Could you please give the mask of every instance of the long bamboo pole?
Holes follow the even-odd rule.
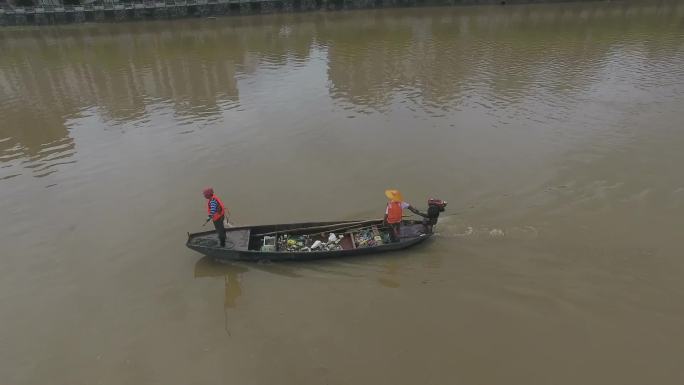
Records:
[[[356,226],[357,225],[361,225],[367,223],[380,221],[380,219],[369,220],[352,222],[343,222],[320,226],[310,227],[306,227],[291,229],[287,229],[276,231],[269,232],[265,233],[256,234],[253,236],[261,236],[270,235],[288,232],[294,232],[304,230],[322,230],[330,228],[337,226],[341,226],[340,229]],[[339,231],[339,229],[335,230]]]

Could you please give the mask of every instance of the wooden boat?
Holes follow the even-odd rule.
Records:
[[[302,223],[235,227],[226,229],[226,246],[221,247],[215,230],[188,234],[187,247],[200,253],[218,260],[235,261],[294,261],[344,257],[401,250],[419,244],[432,236],[432,227],[419,220],[404,220],[402,224],[399,238],[394,241],[388,240],[390,230],[384,226],[382,220]],[[321,244],[332,244],[333,250],[322,247],[312,249],[305,247],[301,250],[287,250],[279,244],[269,247],[264,247],[264,237],[274,237],[277,243],[282,244],[284,240],[305,237],[308,242],[320,241]],[[375,236],[372,242],[357,241],[360,234],[370,233]],[[331,232],[339,242],[329,242]]]

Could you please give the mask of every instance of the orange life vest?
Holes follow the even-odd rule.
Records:
[[[218,207],[216,212],[212,217],[212,221],[216,222],[217,221],[221,219],[225,214],[225,211],[224,206],[222,202],[216,195],[212,195],[211,200],[210,198],[207,202],[207,212],[210,216],[211,214],[211,202],[212,200],[216,200]]]
[[[402,202],[395,202],[393,201],[388,203],[387,210],[387,223],[393,224],[396,223],[400,223],[402,220]]]

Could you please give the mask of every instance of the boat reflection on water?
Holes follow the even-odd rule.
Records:
[[[224,288],[225,292],[224,309],[235,308],[237,299],[242,295],[242,288],[241,286],[242,274],[248,271],[248,268],[237,264],[218,263],[213,261],[208,257],[203,257],[195,263],[194,278],[217,277],[223,277],[225,284]]]
[[[237,299],[242,296],[243,292],[242,284],[243,274],[251,270],[261,270],[269,273],[291,278],[297,278],[302,276],[295,272],[295,266],[286,266],[268,263],[262,263],[252,264],[248,267],[236,262],[221,262],[215,261],[210,257],[205,256],[196,262],[194,270],[194,278],[204,278],[211,277],[224,279],[225,289],[224,309],[235,308],[237,305]]]

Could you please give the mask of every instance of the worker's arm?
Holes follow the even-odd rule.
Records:
[[[422,216],[420,217],[428,218],[428,215],[421,212],[410,205],[406,208],[417,215]]]
[[[214,200],[212,199],[210,202],[210,211],[208,215],[208,220],[206,221],[210,221],[216,213],[218,209],[218,203]]]

